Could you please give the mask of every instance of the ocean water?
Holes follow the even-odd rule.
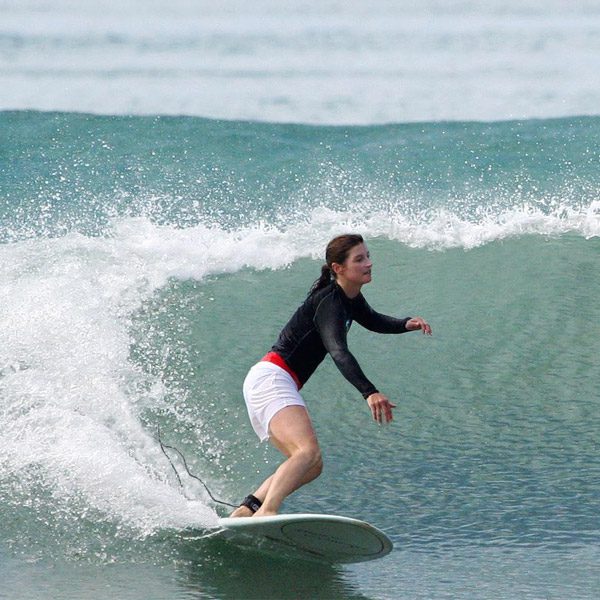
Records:
[[[600,47],[600,6],[596,0],[374,0],[366,3],[360,0],[222,0],[215,2],[203,0],[1,0],[0,5],[0,108],[73,111],[105,114],[190,115],[228,119],[327,124],[364,124],[451,120],[498,120],[599,114],[600,97],[597,76]]]
[[[599,172],[600,117],[484,123],[467,122],[335,127],[221,121],[191,117],[120,117],[17,111],[2,113],[0,358],[0,597],[33,598],[596,598],[599,590],[600,461],[598,447],[600,387]],[[377,309],[396,315],[421,314],[431,322],[435,335],[380,336],[353,327],[350,344],[367,373],[398,404],[395,423],[381,428],[371,422],[363,400],[327,360],[303,390],[321,439],[326,467],[321,479],[289,498],[284,510],[340,513],[365,519],[386,530],[396,550],[378,563],[337,568],[273,558],[213,540],[191,542],[182,537],[186,527],[209,528],[227,508],[214,503],[171,452],[181,486],[156,437],[179,448],[218,499],[236,503],[276,466],[279,455],[258,443],[247,420],[240,390],[245,371],[265,352],[318,273],[325,244],[334,234],[350,230],[364,233],[374,260],[374,281],[364,292]]]
[[[0,599],[24,600],[312,598],[335,599],[597,599],[600,594],[600,308],[600,88],[596,82],[600,13],[596,2],[360,2],[189,2],[0,0]],[[189,540],[186,529],[209,530],[228,509],[214,500],[166,445],[178,448],[218,500],[235,504],[278,465],[279,454],[258,442],[247,420],[240,389],[247,369],[265,353],[318,274],[328,239],[347,230],[364,234],[374,262],[374,278],[363,291],[375,309],[399,316],[422,315],[432,324],[434,335],[379,336],[353,326],[349,344],[369,377],[398,405],[391,426],[374,425],[360,396],[327,359],[303,390],[321,442],[325,464],[324,475],[286,500],[283,510],[339,513],[367,520],[387,532],[396,548],[379,562],[335,567],[268,555],[213,539]]]

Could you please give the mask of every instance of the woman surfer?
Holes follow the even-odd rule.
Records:
[[[396,406],[368,380],[347,345],[347,333],[353,321],[374,332],[397,334],[415,330],[431,335],[431,328],[425,320],[419,317],[398,319],[375,312],[369,305],[361,293],[362,286],[370,282],[372,265],[369,253],[362,236],[354,234],[344,234],[331,239],[326,250],[326,264],[322,266],[321,276],[313,285],[306,299],[283,329],[271,351],[258,363],[251,368],[244,382],[243,393],[252,425],[261,441],[269,440],[287,458],[270,477],[266,479],[254,493],[247,496],[239,507],[232,513],[231,517],[275,515],[285,498],[295,490],[319,476],[322,470],[321,452],[309,414],[299,391],[328,353],[346,379],[356,387],[366,400],[374,420],[379,423],[393,421],[392,410]]]

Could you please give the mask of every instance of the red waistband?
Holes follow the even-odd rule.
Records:
[[[263,361],[269,362],[278,366],[287,372],[293,379],[297,386],[299,391],[301,389],[302,385],[298,377],[295,372],[291,369],[280,355],[275,352],[270,351],[261,359],[261,363]]]

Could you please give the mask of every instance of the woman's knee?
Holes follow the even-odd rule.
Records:
[[[300,449],[300,452],[304,455],[308,465],[310,469],[316,476],[320,475],[323,469],[323,463],[321,451],[319,445],[316,443],[310,444]]]

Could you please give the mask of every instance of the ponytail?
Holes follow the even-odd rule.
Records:
[[[315,292],[328,286],[334,278],[332,270],[327,264],[323,264],[321,268],[321,273],[320,278],[316,279],[309,291],[309,296]]]

